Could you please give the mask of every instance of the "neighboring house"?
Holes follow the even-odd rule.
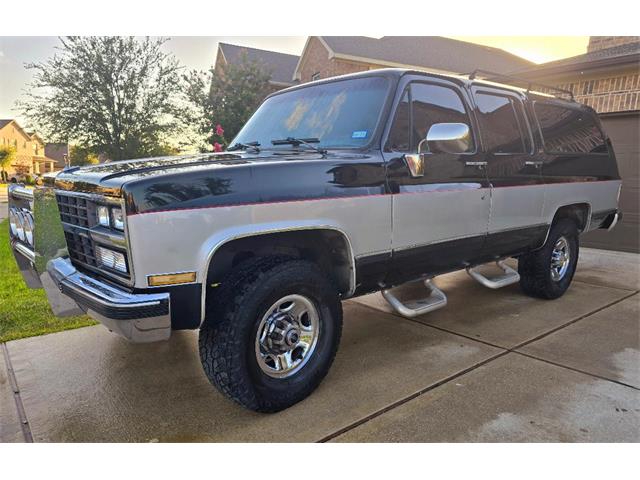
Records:
[[[46,157],[44,150],[45,146],[44,142],[38,134],[26,132],[14,119],[0,119],[0,146],[11,146],[15,148],[16,152],[16,156],[14,161],[6,170],[10,179],[14,177],[25,175],[34,175],[49,172],[55,170],[55,162],[53,159]]]
[[[443,73],[468,73],[479,68],[502,73],[533,66],[533,63],[500,49],[437,36],[419,37],[386,37],[378,38],[355,36],[313,36],[308,38],[302,54],[295,69],[294,79],[302,83],[334,76],[380,68],[391,67],[413,68]]]
[[[294,85],[293,76],[299,57],[294,55],[240,46],[224,43],[219,43],[216,58],[214,69],[217,73],[222,73],[227,65],[237,65],[241,63],[245,57],[249,62],[255,62],[261,65],[272,74],[270,82],[273,92]]]
[[[55,160],[55,169],[62,169],[65,167],[69,157],[69,143],[46,143],[44,149],[45,147],[45,156],[54,160]]]
[[[591,232],[585,239],[585,244],[594,247],[636,252],[640,252],[640,189],[639,185],[640,157],[640,37],[590,37],[587,53],[543,64],[524,70],[517,70],[514,75],[571,90],[577,101],[590,105],[598,112],[604,127],[612,140],[623,182],[620,200],[623,220],[611,233]]]

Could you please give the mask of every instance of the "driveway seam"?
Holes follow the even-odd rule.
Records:
[[[531,339],[525,341],[509,349],[510,351],[514,351],[548,336],[554,333],[578,322],[579,321],[591,316],[615,305],[639,293],[637,290],[621,298],[611,302],[588,313],[582,315],[566,323],[541,334]]]
[[[325,443],[344,434],[345,433],[402,405],[444,384],[456,379],[501,357],[511,352],[505,350],[482,361],[436,382],[406,397],[396,401],[344,427],[321,438],[317,443]]]
[[[472,337],[468,335],[452,331],[442,327],[424,323],[412,318],[403,317],[395,312],[389,312],[382,310],[378,309],[367,304],[363,304],[358,301],[358,305],[359,305],[373,311],[377,313],[384,313],[405,321],[406,321],[420,325],[424,327],[432,328],[443,332],[448,333],[476,342],[506,351],[510,350],[503,346],[497,345],[487,341]]]
[[[622,288],[624,287],[605,285],[592,283],[587,281],[574,279],[573,282],[581,283],[587,285],[595,287],[599,287],[612,289],[619,290],[627,292],[634,292],[638,291],[633,288]]]
[[[432,390],[510,353],[514,353],[563,368],[638,390],[639,389],[630,385],[569,367],[564,365],[547,361],[515,350],[546,337],[577,322],[617,304],[639,293],[640,291],[636,290],[623,297],[576,318],[566,323],[510,348],[500,346],[439,327],[423,323],[416,320],[404,317],[394,312],[388,312],[357,302],[362,306],[379,313],[387,313],[397,318],[455,335],[499,349],[503,351],[463,370],[426,387],[381,409],[358,420],[320,439],[317,443],[325,443],[342,435],[347,432],[408,402]]]
[[[640,388],[617,380],[612,379],[590,372],[586,371],[573,367],[562,364],[546,359],[530,354],[518,351],[512,351],[512,352],[528,358],[532,359],[555,366],[567,369],[568,370],[583,374],[603,380],[611,382],[626,387],[631,388],[640,392]]]
[[[25,442],[29,443],[33,443],[33,438],[29,422],[27,418],[17,382],[6,343],[2,342],[0,345],[5,361],[7,374],[13,393],[17,412]]]
[[[571,320],[548,331],[542,333],[531,339],[525,341],[512,347],[507,347],[499,345],[461,333],[447,329],[443,327],[430,324],[424,323],[412,318],[403,317],[395,312],[390,312],[383,310],[358,302],[358,304],[371,310],[388,314],[393,316],[399,319],[407,321],[455,335],[489,346],[507,351],[513,351],[543,338],[575,323],[632,297],[640,292],[639,290],[630,291],[619,289],[624,292],[629,292],[629,294],[594,310]]]

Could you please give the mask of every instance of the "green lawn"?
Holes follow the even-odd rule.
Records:
[[[89,317],[85,316],[62,318],[55,317],[51,311],[43,289],[33,290],[27,288],[18,269],[9,246],[8,233],[8,220],[3,220],[0,224],[0,342],[61,331],[96,324]]]

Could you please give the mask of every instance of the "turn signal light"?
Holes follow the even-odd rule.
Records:
[[[157,275],[152,275],[147,277],[149,286],[162,286],[179,284],[190,283],[195,282],[196,278],[196,272],[188,272],[184,273],[167,274]]]

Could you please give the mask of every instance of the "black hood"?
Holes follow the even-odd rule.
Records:
[[[64,170],[54,179],[57,189],[99,194],[123,198],[128,214],[134,214],[172,210],[260,203],[293,201],[357,195],[379,194],[384,190],[385,178],[384,165],[379,152],[366,153],[335,151],[324,154],[308,150],[291,150],[210,154],[155,158],[118,162]]]
[[[59,172],[55,179],[55,185],[58,189],[91,193],[96,193],[116,197],[121,196],[123,184],[149,177],[160,177],[204,170],[215,170],[221,168],[249,166],[258,162],[288,162],[296,160],[307,160],[318,159],[322,156],[314,152],[290,152],[267,152],[259,154],[251,154],[243,152],[233,153],[220,153],[148,158],[132,160],[126,160],[82,167],[73,167]],[[353,158],[355,156],[350,154],[346,156]],[[336,154],[342,157],[346,154]],[[330,154],[326,157],[335,157]]]

